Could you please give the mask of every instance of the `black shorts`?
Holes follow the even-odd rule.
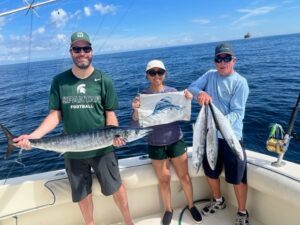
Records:
[[[117,158],[115,152],[110,152],[98,157],[83,159],[71,159],[65,158],[65,165],[72,191],[72,198],[73,202],[79,202],[92,192],[92,176],[91,167],[93,169],[101,187],[101,192],[106,196],[111,195],[117,191],[120,187],[122,182],[120,176]]]
[[[207,160],[206,154],[204,154],[203,163],[203,167],[205,175],[210,178],[215,179],[219,178],[220,175],[222,171],[224,165],[225,176],[225,180],[229,183],[234,184],[247,183],[247,162],[246,153],[242,141],[241,144],[243,149],[244,159],[242,162],[232,151],[225,140],[223,139],[218,139],[218,147],[219,149],[217,162],[215,170],[211,170]]]

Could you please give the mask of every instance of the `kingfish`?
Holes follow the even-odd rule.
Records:
[[[234,154],[238,156],[239,159],[243,161],[244,159],[244,155],[242,147],[233,130],[229,121],[219,110],[214,104],[210,103],[209,106],[212,112],[213,117],[217,127],[220,132]]]
[[[206,154],[208,162],[208,163],[211,169],[214,170],[216,166],[218,155],[218,138],[216,125],[213,117],[210,108],[208,108],[207,119],[207,127],[206,146]]]
[[[207,106],[203,105],[198,115],[196,122],[194,126],[193,135],[193,142],[192,161],[193,165],[196,170],[197,174],[198,173],[202,163],[204,154],[205,152],[206,144],[207,124],[207,118],[206,120],[207,114]]]
[[[37,139],[30,139],[31,146],[38,149],[45,150],[54,151],[62,154],[66,152],[82,152],[100,149],[113,145],[113,139],[116,137],[120,137],[126,142],[131,142],[141,138],[147,135],[152,129],[148,128],[138,128],[106,127],[108,128],[97,129],[89,132],[85,132],[70,134],[65,134]],[[16,136],[13,135],[7,128],[0,124],[0,126],[4,133],[7,139],[8,147],[6,153],[5,158],[9,157],[12,152],[15,148],[18,148],[13,140]]]

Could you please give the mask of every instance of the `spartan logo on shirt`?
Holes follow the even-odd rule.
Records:
[[[86,84],[79,84],[76,88],[76,95],[67,96],[63,96],[62,99],[62,103],[66,105],[69,105],[70,109],[76,110],[79,109],[90,109],[94,108],[94,105],[99,104],[97,103],[101,102],[101,96],[99,95],[88,95],[86,94],[87,90]]]
[[[86,84],[81,84],[77,86],[77,93],[80,94],[85,94],[86,92]]]

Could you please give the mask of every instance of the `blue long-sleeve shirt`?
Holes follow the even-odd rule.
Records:
[[[207,92],[212,98],[212,100],[215,105],[229,120],[236,135],[238,139],[242,139],[243,121],[245,113],[245,109],[246,103],[249,93],[249,89],[248,84],[246,79],[236,72],[227,76],[222,76],[215,70],[209,70],[189,86],[188,89],[193,95],[196,99],[201,91]]]

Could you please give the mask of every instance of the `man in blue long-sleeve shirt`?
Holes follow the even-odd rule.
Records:
[[[197,80],[190,85],[188,89],[196,99],[198,103],[202,105],[211,102],[228,118],[237,138],[242,142],[242,138],[243,120],[245,112],[245,107],[249,92],[247,80],[234,70],[236,59],[233,53],[232,47],[226,43],[222,43],[215,48],[215,56],[214,60],[216,69],[208,71]],[[249,216],[246,209],[247,191],[247,184],[246,155],[244,150],[245,159],[242,161],[232,153],[229,146],[223,138],[221,134],[218,134],[219,139],[218,143],[219,149],[217,164],[215,170],[210,169],[206,156],[204,156],[203,163],[203,168],[208,180],[208,183],[212,191],[214,199],[209,205],[203,208],[202,213],[205,215],[213,214],[217,211],[226,207],[224,198],[221,193],[219,176],[222,172],[223,164],[225,171],[225,178],[227,182],[233,184],[234,189],[238,205],[238,210],[236,218],[236,225],[240,225],[249,224]]]

